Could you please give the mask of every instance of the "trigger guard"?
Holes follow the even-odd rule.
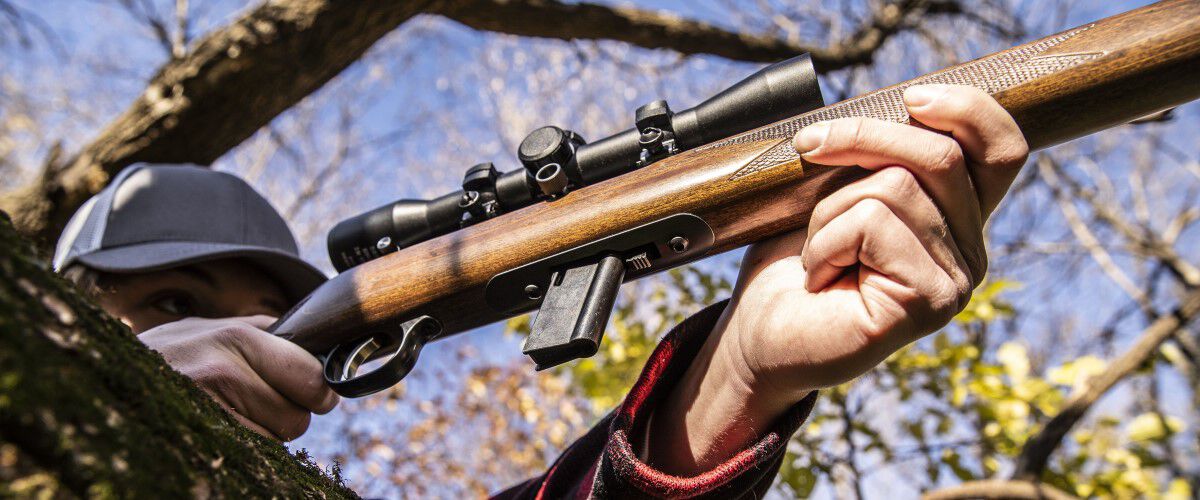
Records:
[[[420,351],[426,342],[441,332],[441,323],[429,316],[422,316],[401,325],[400,332],[382,332],[348,344],[339,344],[322,357],[323,376],[327,384],[340,396],[352,398],[367,396],[391,387],[403,379],[415,365]],[[362,373],[357,373],[358,367],[374,357],[384,348],[392,349],[385,362],[375,369]]]

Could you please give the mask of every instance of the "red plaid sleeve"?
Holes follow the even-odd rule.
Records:
[[[545,474],[515,486],[498,494],[493,498],[643,498],[654,497],[677,498],[759,498],[770,487],[783,458],[787,442],[809,414],[816,399],[815,391],[793,407],[753,444],[711,470],[692,477],[678,477],[655,469],[640,460],[629,436],[645,437],[649,415],[669,394],[700,350],[728,302],[724,301],[708,307],[676,326],[663,340],[651,356],[641,375],[622,404],[566,450]]]

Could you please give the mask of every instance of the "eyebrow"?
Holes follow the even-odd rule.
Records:
[[[209,273],[199,268],[192,266],[186,266],[178,268],[172,270],[174,271],[189,276],[213,288],[218,288],[216,279]]]
[[[173,269],[170,271],[182,274],[198,281],[214,289],[219,289],[220,287],[216,279],[209,273],[201,268],[193,266],[185,266]],[[278,311],[278,315],[281,315],[292,309],[287,303],[278,301],[271,298],[265,298],[260,301],[261,305],[273,311]]]

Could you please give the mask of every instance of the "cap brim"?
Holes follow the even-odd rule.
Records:
[[[226,258],[245,258],[260,267],[279,283],[288,299],[294,304],[328,279],[325,274],[310,264],[288,253],[275,249],[246,245],[199,242],[151,242],[124,246],[101,250],[78,257],[78,261],[99,271],[119,273],[151,272],[179,266]]]

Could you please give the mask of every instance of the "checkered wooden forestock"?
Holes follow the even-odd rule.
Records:
[[[1049,49],[1089,29],[1090,24],[1019,49],[987,57],[918,78],[905,84],[877,91],[788,119],[708,145],[701,149],[717,148],[731,144],[773,140],[778,140],[777,144],[734,173],[730,180],[741,178],[800,158],[790,141],[801,128],[816,122],[845,117],[868,117],[903,123],[909,120],[902,98],[904,90],[909,86],[920,84],[953,84],[973,86],[993,94],[1104,55],[1100,52],[1053,55],[1040,55]]]

